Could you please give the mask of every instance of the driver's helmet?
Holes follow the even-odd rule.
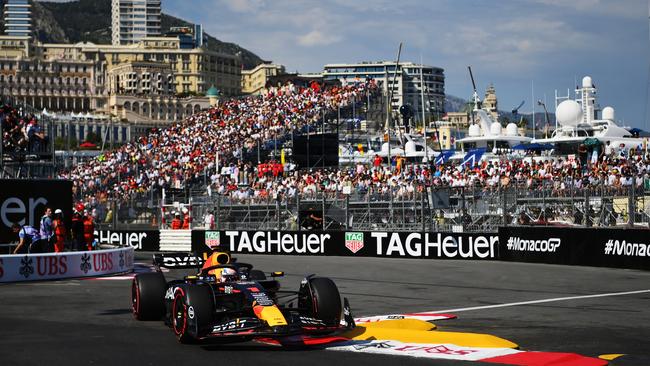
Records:
[[[219,272],[216,277],[217,282],[230,282],[235,281],[238,279],[237,272],[235,269],[229,268],[222,268]]]

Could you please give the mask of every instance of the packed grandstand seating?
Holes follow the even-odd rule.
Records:
[[[442,166],[404,165],[393,161],[392,166],[371,164],[336,169],[294,169],[292,163],[278,169],[279,163],[256,164],[242,160],[242,156],[252,153],[256,147],[312,124],[317,124],[322,111],[348,105],[358,97],[377,87],[373,82],[354,86],[329,88],[322,91],[317,84],[307,88],[299,88],[291,84],[271,90],[266,95],[226,101],[219,106],[199,113],[169,128],[157,130],[114,151],[108,152],[89,162],[60,173],[60,177],[73,180],[75,195],[90,202],[109,198],[123,200],[135,194],[142,194],[163,188],[179,188],[192,181],[208,181],[212,191],[233,202],[264,202],[278,199],[283,200],[300,195],[307,198],[321,194],[331,197],[352,194],[390,195],[398,199],[410,199],[427,187],[459,187],[493,191],[512,186],[531,191],[549,187],[553,195],[561,196],[583,188],[606,189],[623,193],[631,186],[642,188],[650,173],[650,157],[640,150],[628,155],[612,154],[581,165],[579,160],[561,159],[525,162],[504,159],[498,162],[484,162],[472,168],[446,164]],[[220,169],[216,171],[217,159]]]

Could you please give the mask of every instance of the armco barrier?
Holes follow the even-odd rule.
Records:
[[[616,268],[641,269],[650,270],[650,230],[642,229],[561,228],[553,227],[500,227],[499,232],[499,260],[509,261],[611,267]]]
[[[134,261],[134,248],[129,246],[124,248],[86,252],[78,252],[20,255],[6,255],[0,256],[0,282],[14,282],[86,277],[128,272],[133,271]]]
[[[192,234],[192,251],[201,252],[208,250],[208,245],[219,245],[235,253],[250,254],[309,255],[368,257],[417,258],[446,259],[498,259],[498,238],[496,234],[483,235],[475,233],[447,233],[363,232],[321,231],[211,231],[194,230]]]

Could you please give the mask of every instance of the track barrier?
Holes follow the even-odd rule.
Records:
[[[134,247],[125,247],[124,248],[86,252],[75,252],[21,255],[0,255],[0,282],[18,282],[44,280],[50,280],[71,278],[90,277],[120,273],[131,272],[134,266]]]
[[[425,259],[492,260],[637,269],[650,270],[650,230],[644,229],[571,228],[560,227],[509,226],[499,228],[498,233],[411,232],[359,231],[274,231],[270,230],[250,231],[224,230],[219,231],[201,230],[168,230],[164,232],[155,230],[137,231],[103,231],[95,233],[99,243],[129,245],[137,251],[168,251],[205,252],[212,246],[220,246],[234,253],[279,255],[370,257]]]

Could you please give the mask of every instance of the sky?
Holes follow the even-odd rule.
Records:
[[[367,61],[396,60],[399,42],[403,43],[402,60],[445,68],[445,93],[470,100],[472,87],[466,66],[471,65],[480,95],[491,82],[495,86],[501,110],[510,111],[524,101],[521,113],[541,112],[537,100],[544,100],[550,111],[554,110],[554,93],[576,95],[573,91],[585,75],[589,75],[598,89],[598,101],[601,107],[612,106],[616,111],[616,118],[625,125],[650,130],[650,111],[648,94],[650,83],[650,0],[310,0],[162,0],[163,11],[191,22],[203,24],[205,31],[220,40],[235,43],[255,53],[263,59],[284,65],[289,72],[320,72],[325,64]]]
[[[163,0],[163,11],[194,23],[203,23],[205,31],[223,41],[235,42],[266,60],[285,65],[289,72],[321,72],[324,64],[387,60],[396,60],[399,42],[403,43],[402,60],[445,68],[446,93],[468,99],[473,91],[466,66],[471,65],[481,96],[490,82],[496,87],[500,110],[511,110],[525,100],[520,112],[531,113],[533,106],[532,100],[545,100],[549,109],[554,110],[554,90],[566,95],[568,87],[573,97],[575,87],[585,75],[591,76],[598,90],[600,106],[614,106],[617,119],[630,126],[650,129],[648,122],[649,46],[649,6],[646,0],[315,0]]]

